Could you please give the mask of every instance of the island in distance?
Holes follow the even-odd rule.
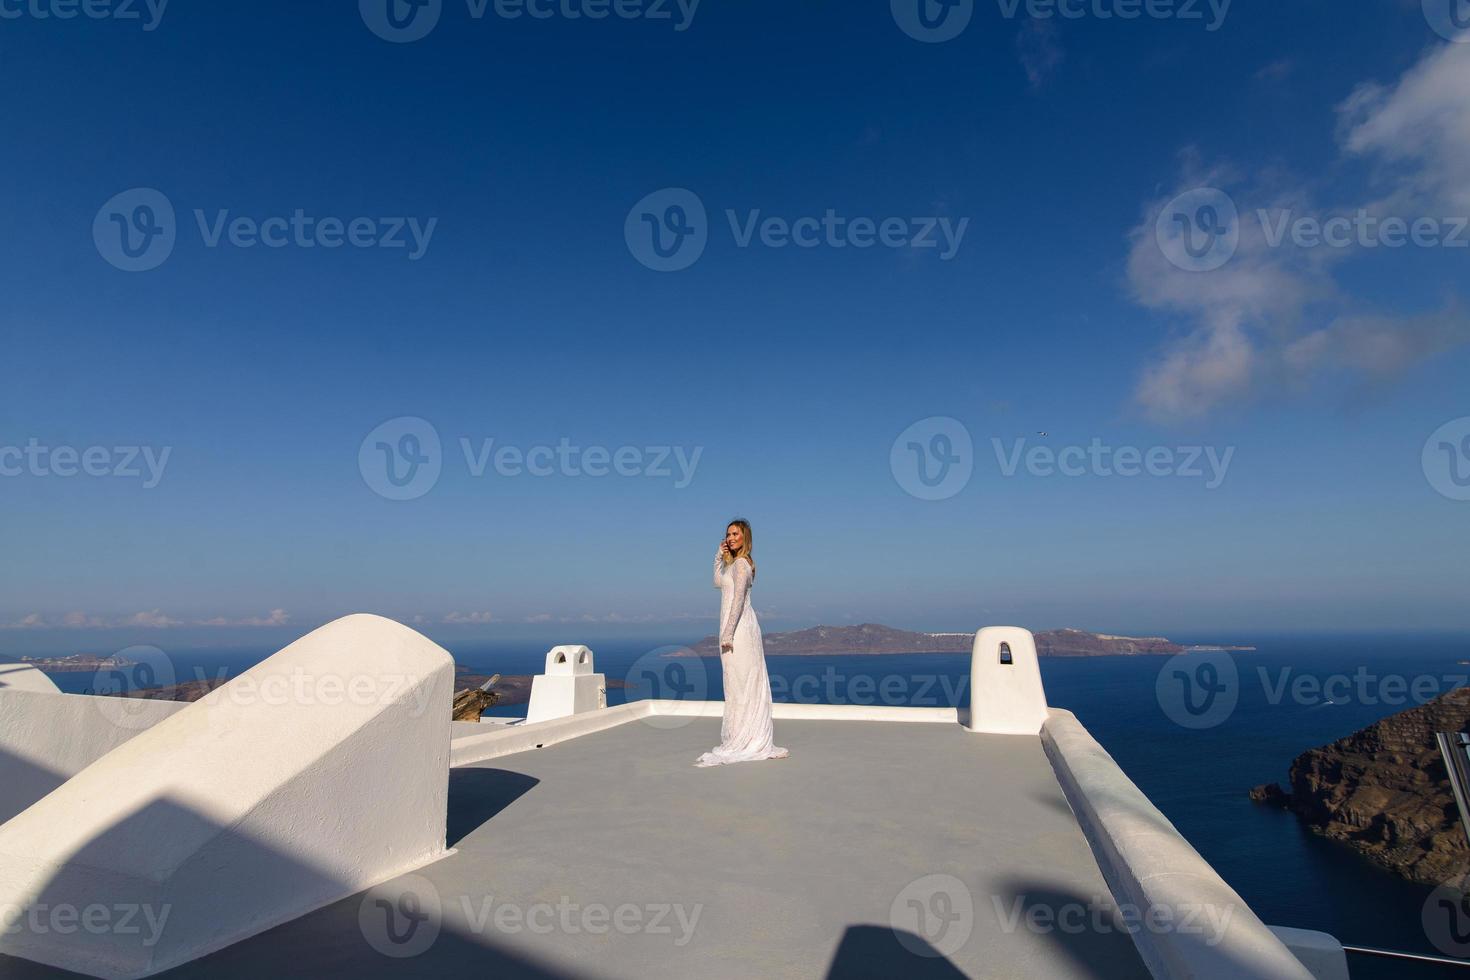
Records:
[[[863,655],[929,653],[970,653],[974,633],[937,633],[910,631],[870,623],[853,626],[818,626],[796,631],[766,633],[762,639],[766,655]],[[1186,647],[1161,637],[1129,637],[1095,633],[1074,629],[1060,629],[1034,633],[1039,656],[1076,657],[1133,655],[1172,655],[1191,650],[1249,650],[1253,647]],[[718,655],[717,637],[711,634],[692,646],[669,655],[712,657]]]

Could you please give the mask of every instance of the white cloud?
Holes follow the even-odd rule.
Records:
[[[284,609],[274,609],[266,617],[256,616],[240,618],[216,617],[201,621],[197,625],[220,627],[271,627],[288,625],[289,617]]]
[[[1226,168],[1202,168],[1187,155],[1179,186],[1148,204],[1131,234],[1126,278],[1133,297],[1143,307],[1179,317],[1183,327],[1143,369],[1134,397],[1147,414],[1164,420],[1200,416],[1273,385],[1299,391],[1329,373],[1389,379],[1430,358],[1470,342],[1470,319],[1453,299],[1436,312],[1380,310],[1342,290],[1333,272],[1342,260],[1363,255],[1362,248],[1296,247],[1289,241],[1272,245],[1258,212],[1320,218],[1363,211],[1377,218],[1453,217],[1470,213],[1470,44],[1435,47],[1394,85],[1361,84],[1338,108],[1338,131],[1343,154],[1375,164],[1374,199],[1325,208],[1313,205],[1314,188],[1304,181],[1282,182],[1266,177],[1248,183]],[[1241,211],[1239,246],[1228,263],[1210,272],[1189,271],[1172,266],[1155,240],[1154,222],[1161,209],[1180,192],[1199,186],[1226,189]]]
[[[1284,80],[1290,76],[1295,70],[1295,62],[1289,58],[1282,58],[1268,64],[1257,71],[1254,77],[1257,81],[1268,82],[1276,82]]]
[[[1393,86],[1363,83],[1338,107],[1342,148],[1354,156],[1374,160],[1384,169],[1380,176],[1394,184],[1388,199],[1392,207],[1447,208],[1460,215],[1470,214],[1470,44],[1445,44],[1432,49]]]
[[[1039,89],[1047,79],[1064,60],[1065,55],[1057,39],[1057,28],[1050,19],[1028,18],[1016,37],[1017,53],[1032,90]]]
[[[137,613],[121,621],[118,625],[125,626],[133,626],[149,628],[169,628],[184,625],[181,621],[171,618],[157,609]]]
[[[447,624],[486,624],[492,622],[494,616],[489,612],[472,612],[468,613],[452,612],[442,620]]]
[[[38,613],[33,613],[13,622],[0,624],[0,629],[100,629],[133,628],[164,629],[189,626],[232,627],[271,627],[288,625],[289,617],[284,609],[275,609],[265,616],[238,618],[216,617],[200,620],[178,620],[156,609],[112,618],[88,614],[80,611],[69,612],[57,620],[50,620]]]

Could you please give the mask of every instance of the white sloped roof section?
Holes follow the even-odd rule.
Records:
[[[451,655],[420,634],[380,616],[353,615],[324,626],[107,754],[0,828],[0,907],[46,911],[18,914],[17,927],[0,935],[0,952],[105,977],[143,976],[177,965],[434,860],[445,853],[450,717],[454,670]],[[67,921],[103,924],[104,928],[55,928],[56,908],[69,909]],[[110,920],[128,913],[130,929]]]

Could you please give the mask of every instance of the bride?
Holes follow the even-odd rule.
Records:
[[[788,750],[773,745],[772,698],[764,657],[761,630],[748,596],[755,576],[750,523],[744,520],[731,521],[714,563],[714,586],[722,591],[719,641],[724,685],[724,710],[720,746],[700,756],[694,765],[704,767],[741,762],[787,758]]]

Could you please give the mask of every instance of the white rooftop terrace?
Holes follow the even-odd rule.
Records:
[[[120,896],[174,912],[153,947],[142,916],[139,936],[60,935],[45,914],[0,937],[0,976],[20,978],[68,976],[62,966],[101,976],[199,977],[453,975],[566,978],[733,977],[1346,978],[1343,951],[1330,936],[1267,928],[1140,793],[1070,713],[1046,707],[1028,633],[984,631],[976,639],[969,710],[776,705],[777,741],[792,751],[789,759],[700,770],[692,760],[719,740],[719,703],[645,701],[605,709],[565,698],[567,715],[531,724],[462,724],[405,710],[426,691],[443,694],[442,652],[415,633],[373,617],[353,617],[316,632],[251,671],[258,682],[289,661],[360,666],[362,645],[391,648],[394,672],[422,662],[423,682],[337,728],[294,703],[261,718],[216,693],[193,705],[146,710],[138,737],[89,730],[73,696],[0,684],[0,761],[16,762],[16,737],[63,698],[96,758],[22,759],[36,801],[7,800],[0,832],[0,906],[115,906]],[[209,765],[238,766],[258,794],[226,806],[197,787]],[[43,832],[91,802],[88,828],[53,846]],[[123,776],[144,780],[114,812],[97,792]],[[441,838],[418,817],[441,806]],[[307,752],[292,751],[304,730],[319,738]],[[148,785],[144,773],[188,763]],[[393,854],[398,827],[412,846]],[[254,745],[257,758],[238,758],[238,745]]]

